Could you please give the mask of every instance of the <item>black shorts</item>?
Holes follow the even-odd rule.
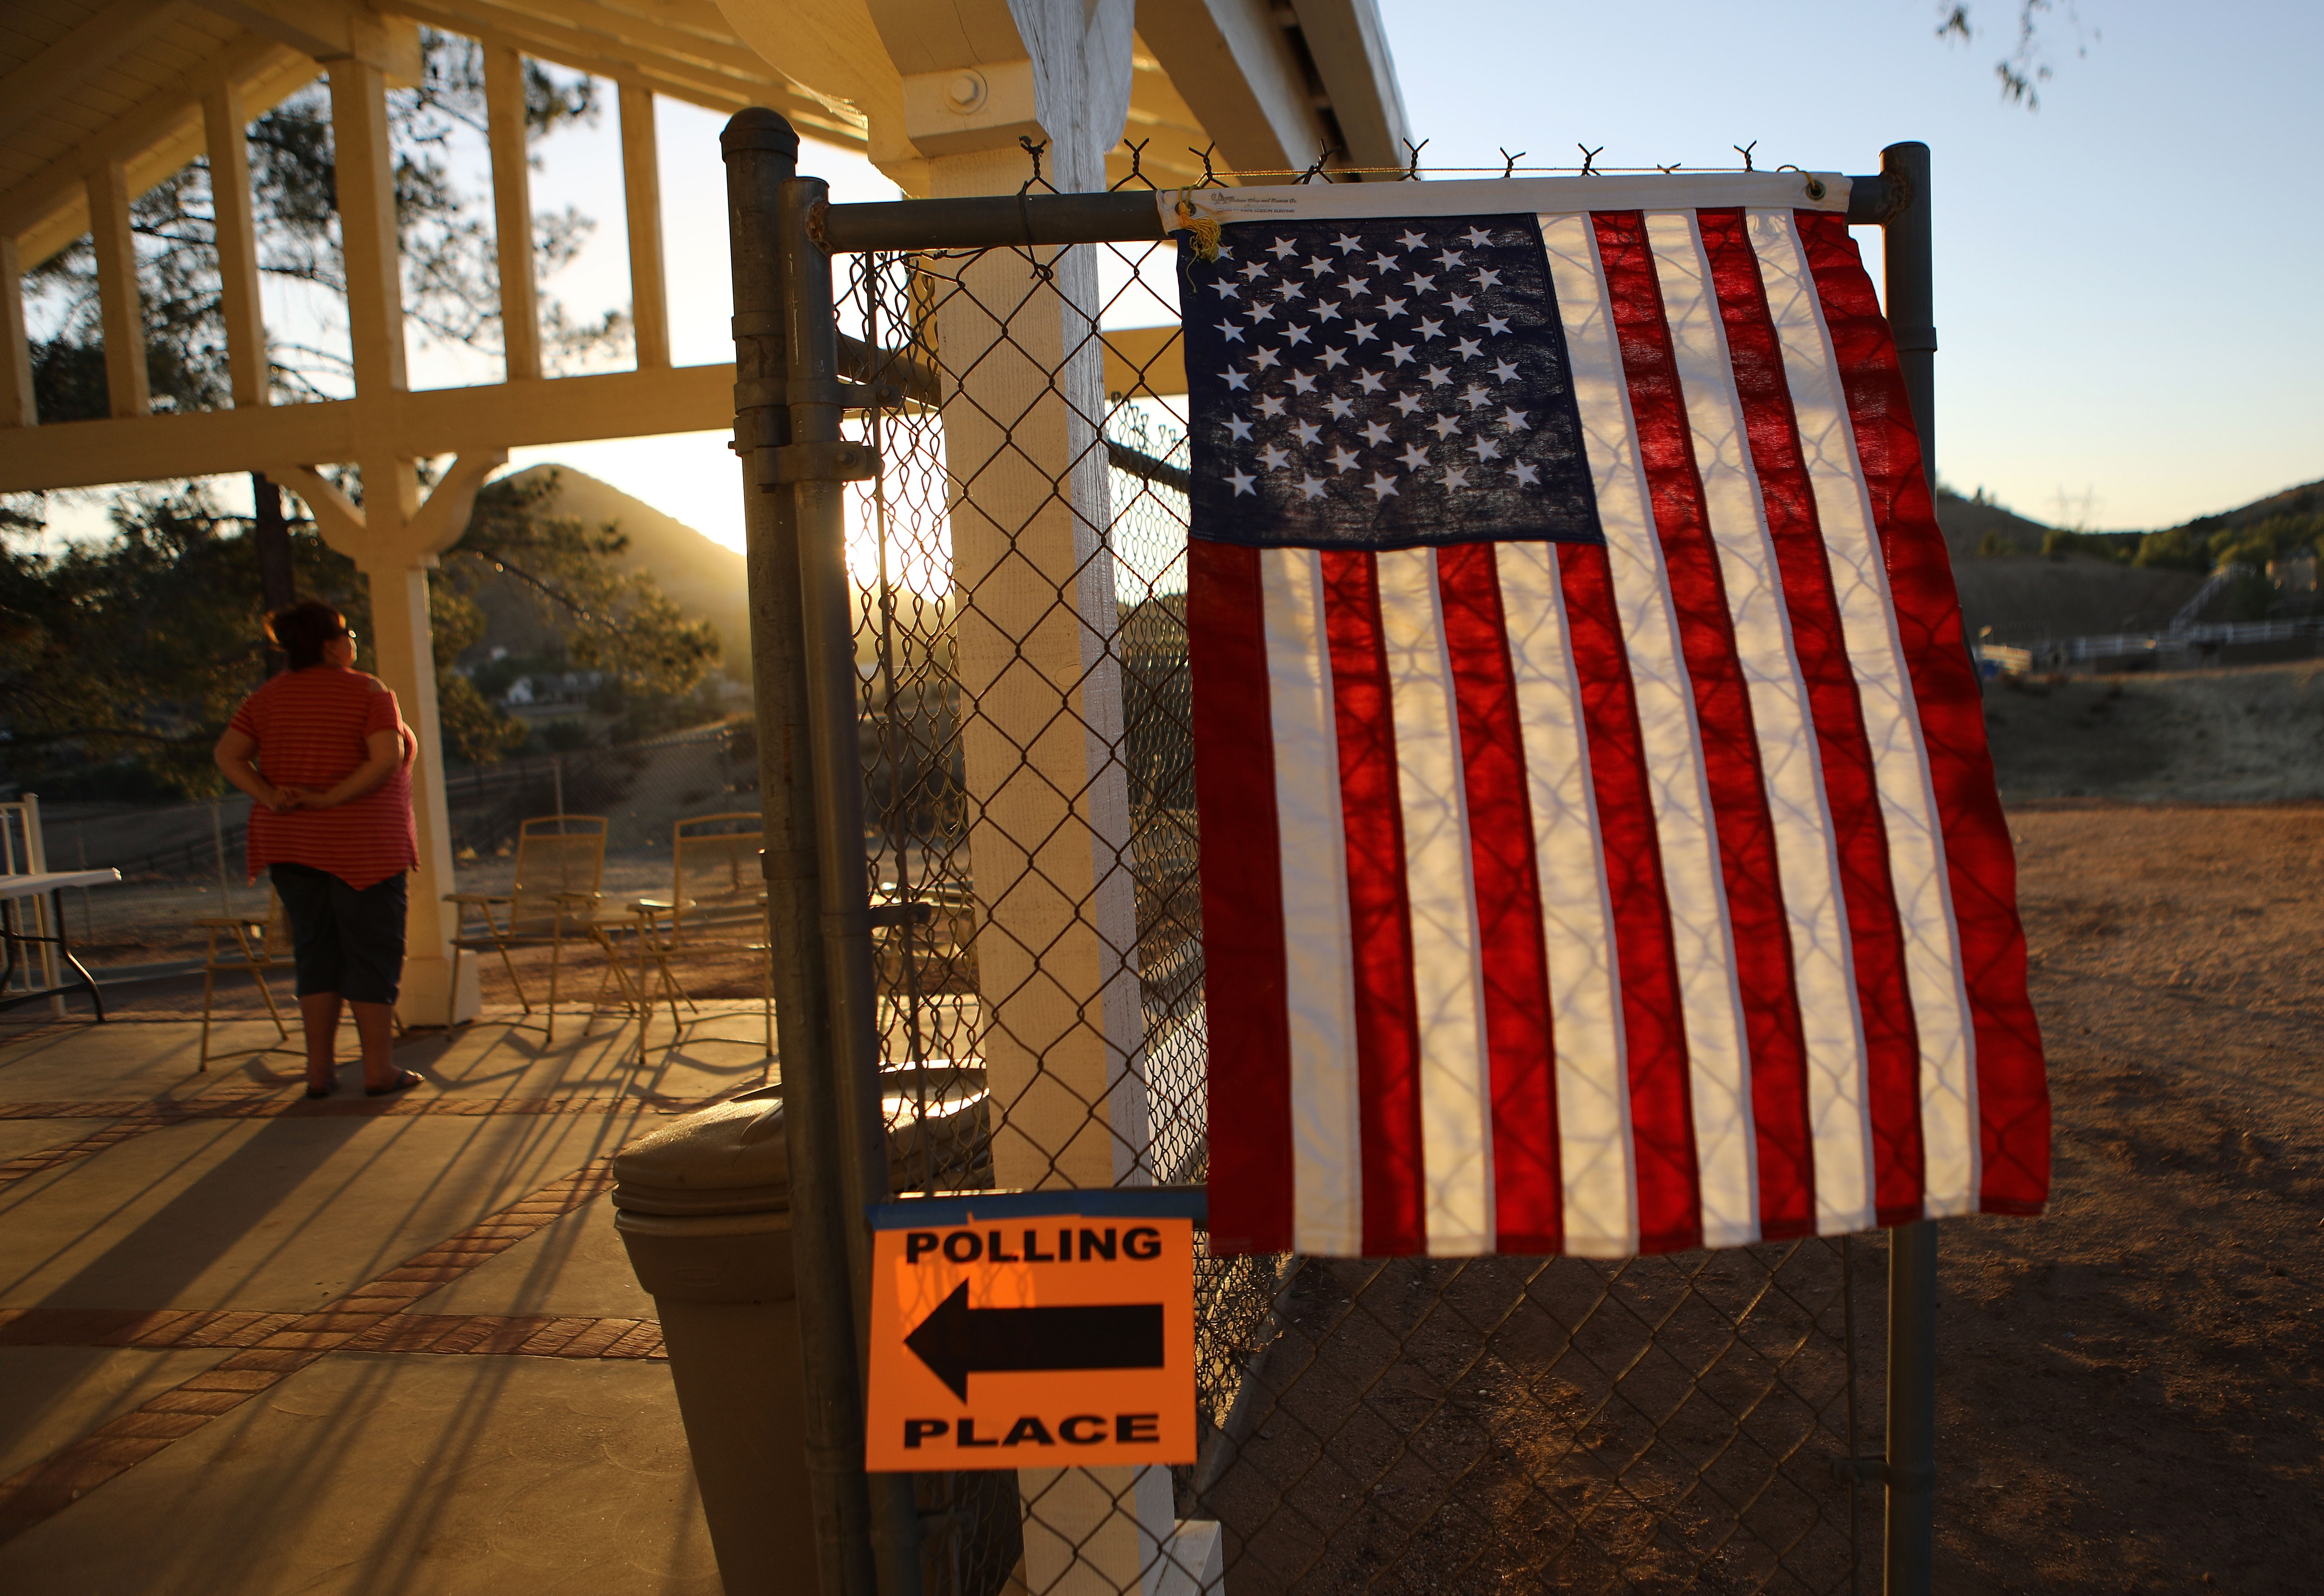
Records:
[[[400,872],[359,891],[331,872],[299,863],[275,863],[268,870],[289,916],[293,936],[296,990],[300,996],[335,992],[350,1001],[392,1004],[398,996],[406,941],[407,882]]]

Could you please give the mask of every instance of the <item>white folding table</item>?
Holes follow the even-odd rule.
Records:
[[[5,967],[0,970],[0,1011],[28,1001],[59,996],[76,988],[69,984],[13,992],[8,990],[16,976],[20,945],[52,945],[62,962],[78,977],[78,985],[88,990],[99,1023],[106,1019],[101,992],[90,972],[69,950],[61,904],[62,890],[115,883],[122,880],[118,869],[104,868],[0,876],[0,940],[5,941]],[[53,935],[42,936],[19,929],[19,901],[48,895]]]

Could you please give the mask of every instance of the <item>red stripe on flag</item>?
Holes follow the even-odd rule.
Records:
[[[1796,219],[1836,354],[1924,741],[1941,826],[1974,1032],[1982,1158],[1981,1207],[1988,1213],[2034,1213],[2045,1205],[2049,1184],[2049,1105],[2039,1029],[2027,995],[2025,941],[2015,907],[2014,858],[1984,732],[1980,687],[1968,660],[1949,557],[1933,511],[1917,435],[1892,337],[1841,216],[1802,211]]]
[[[1773,1133],[1803,1148],[1806,1060],[1774,838],[1754,722],[1704,498],[1654,258],[1639,212],[1606,212],[1592,215],[1639,444],[1692,693],[1720,858],[1751,1073],[1754,1115],[1766,1102],[1779,1115]],[[1794,1158],[1759,1167],[1761,1209],[1795,1210]]]
[[[1607,551],[1601,547],[1560,544],[1556,553],[1585,733],[1615,938],[1642,1253],[1679,1250],[1702,1245],[1701,1200],[1677,964],[1646,764],[1626,645],[1615,602]]]
[[[1359,1075],[1364,1254],[1380,1256],[1424,1251],[1426,1241],[1416,999],[1392,701],[1374,556],[1326,549],[1319,555],[1333,679],[1347,865]]]
[[[1436,558],[1444,632],[1457,709],[1478,921],[1493,1120],[1496,1250],[1502,1252],[1550,1254],[1563,1251],[1562,1185],[1546,953],[1527,771],[1494,547],[1480,542],[1441,549]]]
[[[1867,1053],[1868,1106],[1875,1150],[1876,1203],[1883,1224],[1911,1217],[1921,1201],[1923,1165],[1918,1083],[1919,1047],[1873,760],[1776,330],[1741,208],[1700,211],[1698,219],[1723,318],[1752,457],[1781,577],[1798,667],[1806,687],[1836,848]],[[1801,1212],[1762,1220],[1770,1239],[1812,1232],[1815,1215],[1811,1185]],[[1761,1117],[1761,1158],[1780,1156]],[[1807,1105],[1802,1098],[1801,1136],[1805,1135]]]
[[[1270,702],[1258,550],[1194,539],[1188,546],[1188,617],[1201,873],[1209,1043],[1208,1134],[1211,1191],[1210,1244],[1219,1253],[1289,1251],[1294,1232],[1290,1059],[1283,903]]]

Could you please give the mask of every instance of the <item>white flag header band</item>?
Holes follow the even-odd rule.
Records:
[[[1165,230],[1183,228],[1176,207],[1183,198],[1200,216],[1223,224],[1279,218],[1286,221],[1375,218],[1387,212],[1408,217],[1527,213],[1545,215],[1627,210],[1670,211],[1726,207],[1847,212],[1851,180],[1840,173],[1793,172],[1622,175],[1416,182],[1395,189],[1393,205],[1384,206],[1381,185],[1342,183],[1158,190],[1156,197]]]

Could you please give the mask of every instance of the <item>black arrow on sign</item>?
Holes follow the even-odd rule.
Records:
[[[964,1282],[905,1338],[905,1344],[964,1403],[970,1374],[982,1372],[1032,1372],[1122,1369],[1158,1369],[1165,1366],[1163,1306],[1159,1304],[972,1309],[968,1305],[968,1286]]]

